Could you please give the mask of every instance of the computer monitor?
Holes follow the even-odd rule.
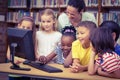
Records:
[[[7,29],[8,37],[8,45],[12,45],[10,44],[15,43],[17,44],[17,47],[15,49],[15,56],[16,56],[27,59],[33,61],[35,60],[34,46],[33,41],[33,35],[31,34],[33,34],[32,30],[28,30],[15,28],[9,28]]]

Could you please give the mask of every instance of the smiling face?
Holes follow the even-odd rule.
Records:
[[[79,11],[75,8],[71,6],[67,6],[66,12],[68,16],[71,23],[71,24],[75,24],[73,23],[80,21],[81,20],[81,16],[80,12],[77,12]]]
[[[55,21],[52,16],[53,15],[42,15],[41,18],[41,27],[47,32],[49,32],[53,31],[53,26],[54,28]]]
[[[63,53],[64,56],[66,56],[70,53],[72,44],[73,40],[74,41],[73,37],[69,36],[65,36],[63,35],[61,39],[61,46]]]
[[[89,29],[83,26],[81,26],[77,28],[77,37],[83,46],[91,45],[90,44],[90,40],[89,39],[90,33]]]

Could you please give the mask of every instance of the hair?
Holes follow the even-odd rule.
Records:
[[[94,22],[90,21],[81,21],[78,25],[77,27],[85,27],[90,30],[90,34],[92,31],[93,30],[96,28],[97,28],[97,26]]]
[[[62,36],[69,36],[73,38],[75,41],[76,39],[76,29],[74,27],[70,26],[65,26],[62,30]]]
[[[24,21],[29,21],[33,23],[34,26],[34,21],[32,17],[28,16],[23,16],[18,22],[19,25],[20,23],[21,25],[22,21],[26,20]]]
[[[85,11],[85,7],[86,7],[84,0],[69,0],[68,3],[69,6],[71,6],[75,7],[78,11],[78,12],[82,12],[80,11],[83,10]]]
[[[51,9],[46,9],[42,11],[41,11],[40,15],[40,19],[41,21],[41,16],[46,15],[52,16],[53,20],[56,22],[53,27],[53,30],[56,31],[57,29],[57,21],[56,23],[57,19],[56,21],[56,16],[53,10]],[[45,30],[43,29],[45,28],[41,27],[42,30]]]
[[[116,22],[112,21],[105,21],[99,26],[101,27],[105,27],[111,30],[112,34],[114,31],[116,35],[115,41],[117,41],[119,37],[120,31],[120,27]]]
[[[100,27],[101,28],[97,28],[93,30],[90,36],[90,40],[94,49],[95,49],[95,51],[98,55],[98,53],[103,54],[104,52],[113,51],[114,49],[114,41],[110,30],[109,29]]]

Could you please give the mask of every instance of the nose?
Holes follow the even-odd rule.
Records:
[[[78,38],[81,38],[81,35],[79,34],[78,33],[76,37]]]

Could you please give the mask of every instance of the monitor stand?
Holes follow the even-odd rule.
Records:
[[[32,69],[28,68],[23,68],[16,64],[14,62],[15,49],[17,46],[17,44],[15,43],[11,43],[10,48],[10,61],[12,64],[12,66],[10,66],[11,69],[20,70],[30,71]]]

